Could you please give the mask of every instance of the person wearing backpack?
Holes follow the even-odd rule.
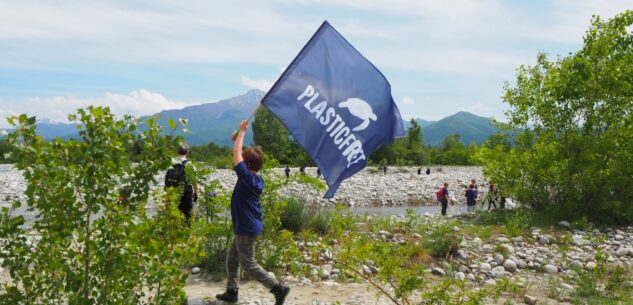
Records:
[[[449,196],[448,187],[449,183],[445,182],[444,187],[439,190],[436,194],[438,201],[441,205],[441,215],[445,216],[448,208]]]
[[[191,211],[193,207],[193,202],[197,201],[197,185],[190,182],[194,179],[190,179],[187,174],[192,175],[192,170],[195,171],[192,163],[188,162],[187,157],[189,150],[187,144],[180,144],[177,150],[178,159],[174,159],[172,166],[167,172],[165,176],[165,189],[172,187],[182,187],[182,193],[178,207],[180,211],[184,216],[187,224],[190,225]]]

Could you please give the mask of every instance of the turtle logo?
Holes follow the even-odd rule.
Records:
[[[354,128],[353,127],[353,131],[359,131],[363,130],[367,128],[371,120],[376,121],[377,117],[370,105],[365,101],[361,99],[357,98],[349,98],[338,105],[341,108],[347,108],[351,114],[364,121],[359,125]]]

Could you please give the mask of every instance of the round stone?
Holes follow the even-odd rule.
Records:
[[[597,266],[597,264],[595,262],[591,261],[586,263],[585,268],[588,270],[594,270]]]
[[[517,270],[517,263],[510,259],[506,259],[503,263],[503,266],[506,271],[513,273]]]
[[[193,267],[195,268],[192,268],[191,272],[192,274],[196,274],[200,272],[202,270],[198,267]]]
[[[543,270],[545,273],[552,274],[557,274],[558,272],[558,268],[555,266],[550,264],[546,264],[548,265],[543,266]]]
[[[482,263],[479,265],[479,269],[482,271],[488,271],[492,270],[492,268],[490,264],[486,263]]]
[[[454,279],[457,280],[461,281],[465,279],[466,277],[466,275],[462,272],[456,272],[454,275]]]
[[[504,259],[503,255],[500,254],[496,254],[494,260],[497,264],[498,265],[502,265],[504,261]]]
[[[560,221],[559,223],[558,221],[558,226],[563,227],[561,228],[569,229],[571,228],[571,224],[567,221]]]

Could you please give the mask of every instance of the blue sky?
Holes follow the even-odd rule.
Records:
[[[0,1],[0,116],[26,113],[63,122],[68,113],[90,104],[108,105],[117,114],[149,115],[162,110],[215,101],[241,94],[252,88],[267,90],[322,22],[326,19],[362,53],[379,68],[391,83],[393,96],[405,118],[416,117],[435,120],[462,110],[503,120],[506,105],[501,100],[504,81],[513,81],[517,66],[534,64],[537,52],[543,51],[553,56],[578,50],[593,13],[607,19],[633,6],[630,0],[511,1],[491,0],[377,0],[171,1]],[[3,118],[0,127],[7,127]]]

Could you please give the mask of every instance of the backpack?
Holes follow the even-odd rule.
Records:
[[[185,171],[185,166],[188,160],[184,160],[181,164],[174,164],[167,172],[165,178],[165,187],[189,186],[188,180]]]
[[[444,188],[441,188],[440,190],[436,192],[436,199],[441,202],[445,201],[444,200]]]

